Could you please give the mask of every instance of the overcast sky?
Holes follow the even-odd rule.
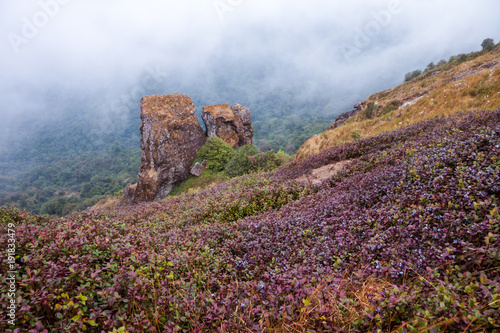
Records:
[[[111,95],[129,87],[146,71],[156,68],[159,75],[192,78],[216,74],[218,63],[234,62],[239,63],[249,62],[276,67],[273,76],[263,80],[270,88],[290,84],[290,80],[306,79],[311,90],[322,87],[356,90],[358,86],[375,86],[378,81],[391,85],[396,80],[402,80],[404,73],[451,55],[479,50],[483,39],[489,37],[500,40],[500,2],[496,0],[352,0],[348,1],[242,0],[137,0],[0,0],[0,114],[5,120],[33,111],[43,115],[50,111],[44,101],[30,96],[43,96],[46,91],[59,91],[65,94],[89,96],[98,92]]]

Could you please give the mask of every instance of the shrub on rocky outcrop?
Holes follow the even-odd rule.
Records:
[[[205,145],[202,146],[198,152],[196,161],[199,162],[205,160],[207,161],[207,169],[215,172],[219,172],[223,171],[225,167],[228,162],[237,152],[233,149],[232,149],[230,145],[223,140],[217,137],[209,137]]]

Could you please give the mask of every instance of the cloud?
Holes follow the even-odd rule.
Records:
[[[191,82],[211,82],[227,69],[234,78],[245,68],[263,71],[261,90],[292,86],[300,82],[305,83],[308,94],[336,94],[347,99],[358,98],[377,89],[390,87],[402,79],[405,72],[457,53],[478,50],[482,39],[490,37],[500,40],[499,2],[495,0],[466,1],[390,0],[319,1],[209,0],[174,1],[170,0],[110,0],[105,2],[94,0],[32,0],[28,1],[4,1],[0,3],[0,52],[1,56],[0,99],[3,114],[42,114],[49,104],[45,99],[48,92],[81,97],[100,95],[115,99],[134,87],[150,66],[161,66],[179,86],[189,86]]]

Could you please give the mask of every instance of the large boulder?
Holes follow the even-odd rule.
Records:
[[[133,203],[157,200],[166,197],[174,187],[188,178],[198,150],[207,140],[195,114],[195,106],[188,96],[177,94],[156,96],[145,96],[141,101],[141,115],[142,123],[140,130],[142,135],[141,142],[142,156],[138,183],[134,193]]]
[[[203,108],[202,117],[206,127],[206,135],[209,137],[219,137],[234,148],[253,143],[253,129],[251,119],[250,110],[238,104],[234,104],[230,108],[228,104],[207,106]]]

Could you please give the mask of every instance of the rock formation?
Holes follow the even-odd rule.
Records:
[[[219,105],[207,106],[203,108],[202,117],[206,127],[206,135],[209,137],[219,137],[234,148],[253,143],[253,129],[251,119],[250,110],[238,104],[234,104],[231,108],[227,103]]]
[[[124,198],[118,205],[127,205],[135,203],[152,201],[166,197],[175,186],[188,179],[190,173],[199,177],[206,167],[206,162],[192,166],[198,151],[205,144],[207,137],[216,136],[221,138],[235,148],[248,144],[252,144],[253,132],[250,110],[238,104],[229,107],[227,104],[204,107],[202,117],[207,129],[206,136],[195,114],[195,107],[188,96],[177,94],[160,96],[146,96],[141,101],[141,115],[142,123],[140,130],[142,135],[141,140],[142,157],[138,184],[127,187],[124,192]]]
[[[142,136],[141,141],[142,157],[138,183],[134,192],[131,188],[129,192],[133,191],[133,203],[149,201],[166,197],[174,187],[187,179],[193,162],[199,149],[206,142],[206,138],[195,114],[195,107],[189,97],[184,95],[174,94],[161,96],[146,96],[141,101],[141,114],[142,124],[140,129]]]

